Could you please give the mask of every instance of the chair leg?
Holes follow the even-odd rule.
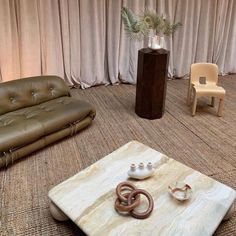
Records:
[[[211,100],[211,106],[214,107],[215,105],[215,97],[212,97]]]
[[[191,96],[192,90],[192,86],[190,85],[188,89],[187,100],[187,105],[190,106],[191,102]]]
[[[224,99],[220,98],[219,103],[218,111],[217,115],[220,116],[222,116],[222,114],[224,103]]]
[[[192,108],[192,116],[195,116],[196,109],[197,103],[197,95],[195,91],[194,96],[194,98]]]

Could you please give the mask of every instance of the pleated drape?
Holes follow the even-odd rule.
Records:
[[[16,7],[14,1],[7,1],[1,0],[0,3],[0,73],[2,81],[11,80],[15,79],[19,77],[21,73],[20,72],[19,37],[17,24],[16,13]]]
[[[6,81],[30,76],[52,74],[60,76],[66,80],[68,84],[85,88],[96,85],[123,82],[136,83],[138,49],[147,46],[147,39],[140,41],[131,41],[127,36],[121,21],[120,11],[122,6],[128,7],[136,13],[140,13],[146,8],[153,9],[167,17],[172,21],[181,21],[183,26],[172,36],[165,38],[165,46],[170,51],[169,72],[170,76],[181,77],[189,73],[190,65],[195,62],[210,62],[217,63],[222,74],[236,71],[236,0],[198,0],[194,1],[186,0],[97,0],[90,1],[83,0],[0,0],[0,81]]]

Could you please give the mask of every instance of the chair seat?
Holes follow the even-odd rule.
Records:
[[[41,104],[7,113],[1,116],[0,121],[0,150],[1,152],[16,148],[30,143],[44,136],[52,133],[63,128],[68,127],[71,123],[80,121],[89,116],[93,109],[88,103],[69,97],[61,97]]]
[[[221,97],[225,95],[225,89],[219,86],[215,85],[208,85],[210,84],[204,85],[206,84],[202,85],[203,84],[196,85],[196,83],[193,87],[198,95],[202,95],[203,96],[207,95],[210,96],[216,96]]]

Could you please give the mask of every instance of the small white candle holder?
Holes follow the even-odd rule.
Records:
[[[138,164],[138,168],[137,169],[135,164],[131,164],[130,168],[128,172],[129,177],[136,179],[144,179],[149,177],[153,175],[154,171],[154,169],[151,162],[147,162],[149,163],[145,166],[142,162]]]

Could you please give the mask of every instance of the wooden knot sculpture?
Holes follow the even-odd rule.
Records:
[[[135,185],[130,182],[126,181],[119,184],[118,185],[116,189],[117,198],[115,202],[115,208],[118,213],[127,212],[133,217],[139,219],[144,219],[148,217],[151,213],[153,209],[154,205],[154,203],[151,195],[146,191],[142,189],[137,189]],[[145,195],[148,200],[149,203],[148,208],[146,211],[140,213],[140,212],[135,211],[135,208],[140,205],[140,195]],[[125,193],[123,192],[126,191]]]

